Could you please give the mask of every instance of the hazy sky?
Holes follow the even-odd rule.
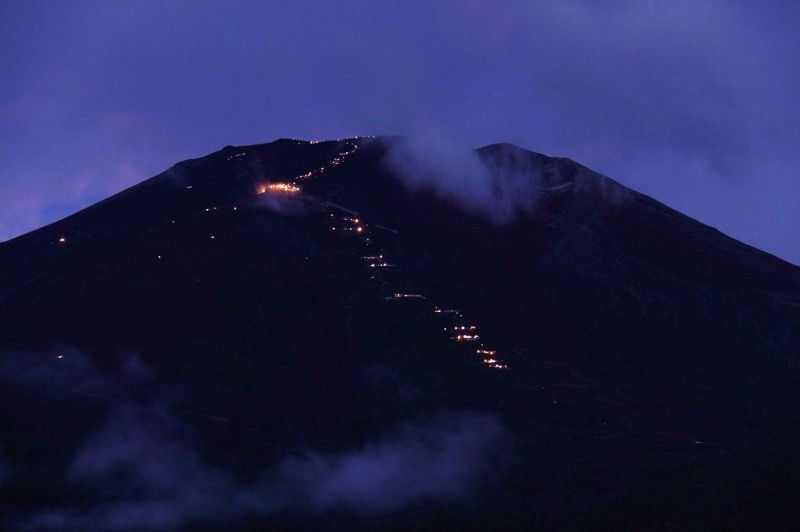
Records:
[[[202,156],[227,144],[253,144],[285,137],[316,139],[379,134],[442,134],[470,149],[493,142],[509,142],[550,155],[567,156],[654,197],[734,237],[800,265],[800,2],[556,0],[344,1],[67,1],[0,0],[0,241],[34,229],[158,173],[180,160]]]

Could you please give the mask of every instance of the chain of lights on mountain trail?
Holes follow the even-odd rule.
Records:
[[[450,341],[458,344],[474,346],[474,354],[478,356],[485,367],[500,370],[509,369],[508,365],[500,360],[497,349],[493,348],[482,341],[476,325],[468,323],[458,309],[433,306],[431,313],[449,319],[450,325],[443,328],[443,332],[448,335]],[[342,235],[356,236],[367,246],[372,246],[373,240],[370,236],[371,231],[376,230],[391,234],[398,234],[398,230],[376,224],[367,224],[358,213],[343,206],[328,202],[322,202],[325,214],[330,219],[332,231]],[[300,195],[302,191],[301,186],[302,182],[321,176],[331,169],[344,163],[347,158],[358,150],[358,144],[352,140],[346,140],[345,148],[329,161],[320,167],[297,176],[289,182],[271,182],[258,185],[256,191],[258,195],[275,194],[286,196]],[[388,260],[383,251],[370,247],[369,253],[359,257],[362,261],[372,280],[376,279],[375,270],[392,269],[395,265]],[[407,300],[427,301],[427,297],[419,293],[408,293],[394,292],[384,297],[386,303]],[[243,160],[247,155],[245,151],[227,157],[229,161]],[[55,243],[65,246],[68,242],[67,236],[60,236]],[[216,205],[202,209],[206,213],[212,213],[220,209]],[[299,144],[318,144],[326,141],[295,141]],[[185,190],[192,190],[194,185],[186,185]],[[158,254],[155,260],[163,260],[163,256]],[[217,235],[210,235],[210,239],[215,240]],[[236,205],[232,210],[239,210]],[[176,220],[169,220],[173,225]]]

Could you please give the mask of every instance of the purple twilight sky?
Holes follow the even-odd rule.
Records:
[[[509,142],[550,155],[568,156],[752,245],[800,265],[800,1],[663,1],[585,0],[541,1],[450,0],[434,1],[262,1],[140,0],[68,1],[0,0],[0,241],[37,228],[162,171],[179,160],[202,156],[227,144],[253,144],[285,137],[320,139],[379,134],[439,134],[468,149],[495,142]]]

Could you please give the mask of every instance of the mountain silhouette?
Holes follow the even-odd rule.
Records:
[[[800,419],[797,370],[800,359],[800,269],[727,236],[569,159],[549,157],[503,143],[464,153],[399,137],[357,138],[319,142],[283,139],[267,144],[226,148],[202,158],[190,160],[62,220],[0,244],[0,508],[6,527],[22,529],[369,528],[782,528],[798,521]]]

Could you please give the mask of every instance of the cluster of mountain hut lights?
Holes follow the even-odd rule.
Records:
[[[277,182],[259,186],[259,194],[264,194],[269,192],[286,193],[291,194],[298,193],[301,191],[300,187],[292,183],[278,182]]]

